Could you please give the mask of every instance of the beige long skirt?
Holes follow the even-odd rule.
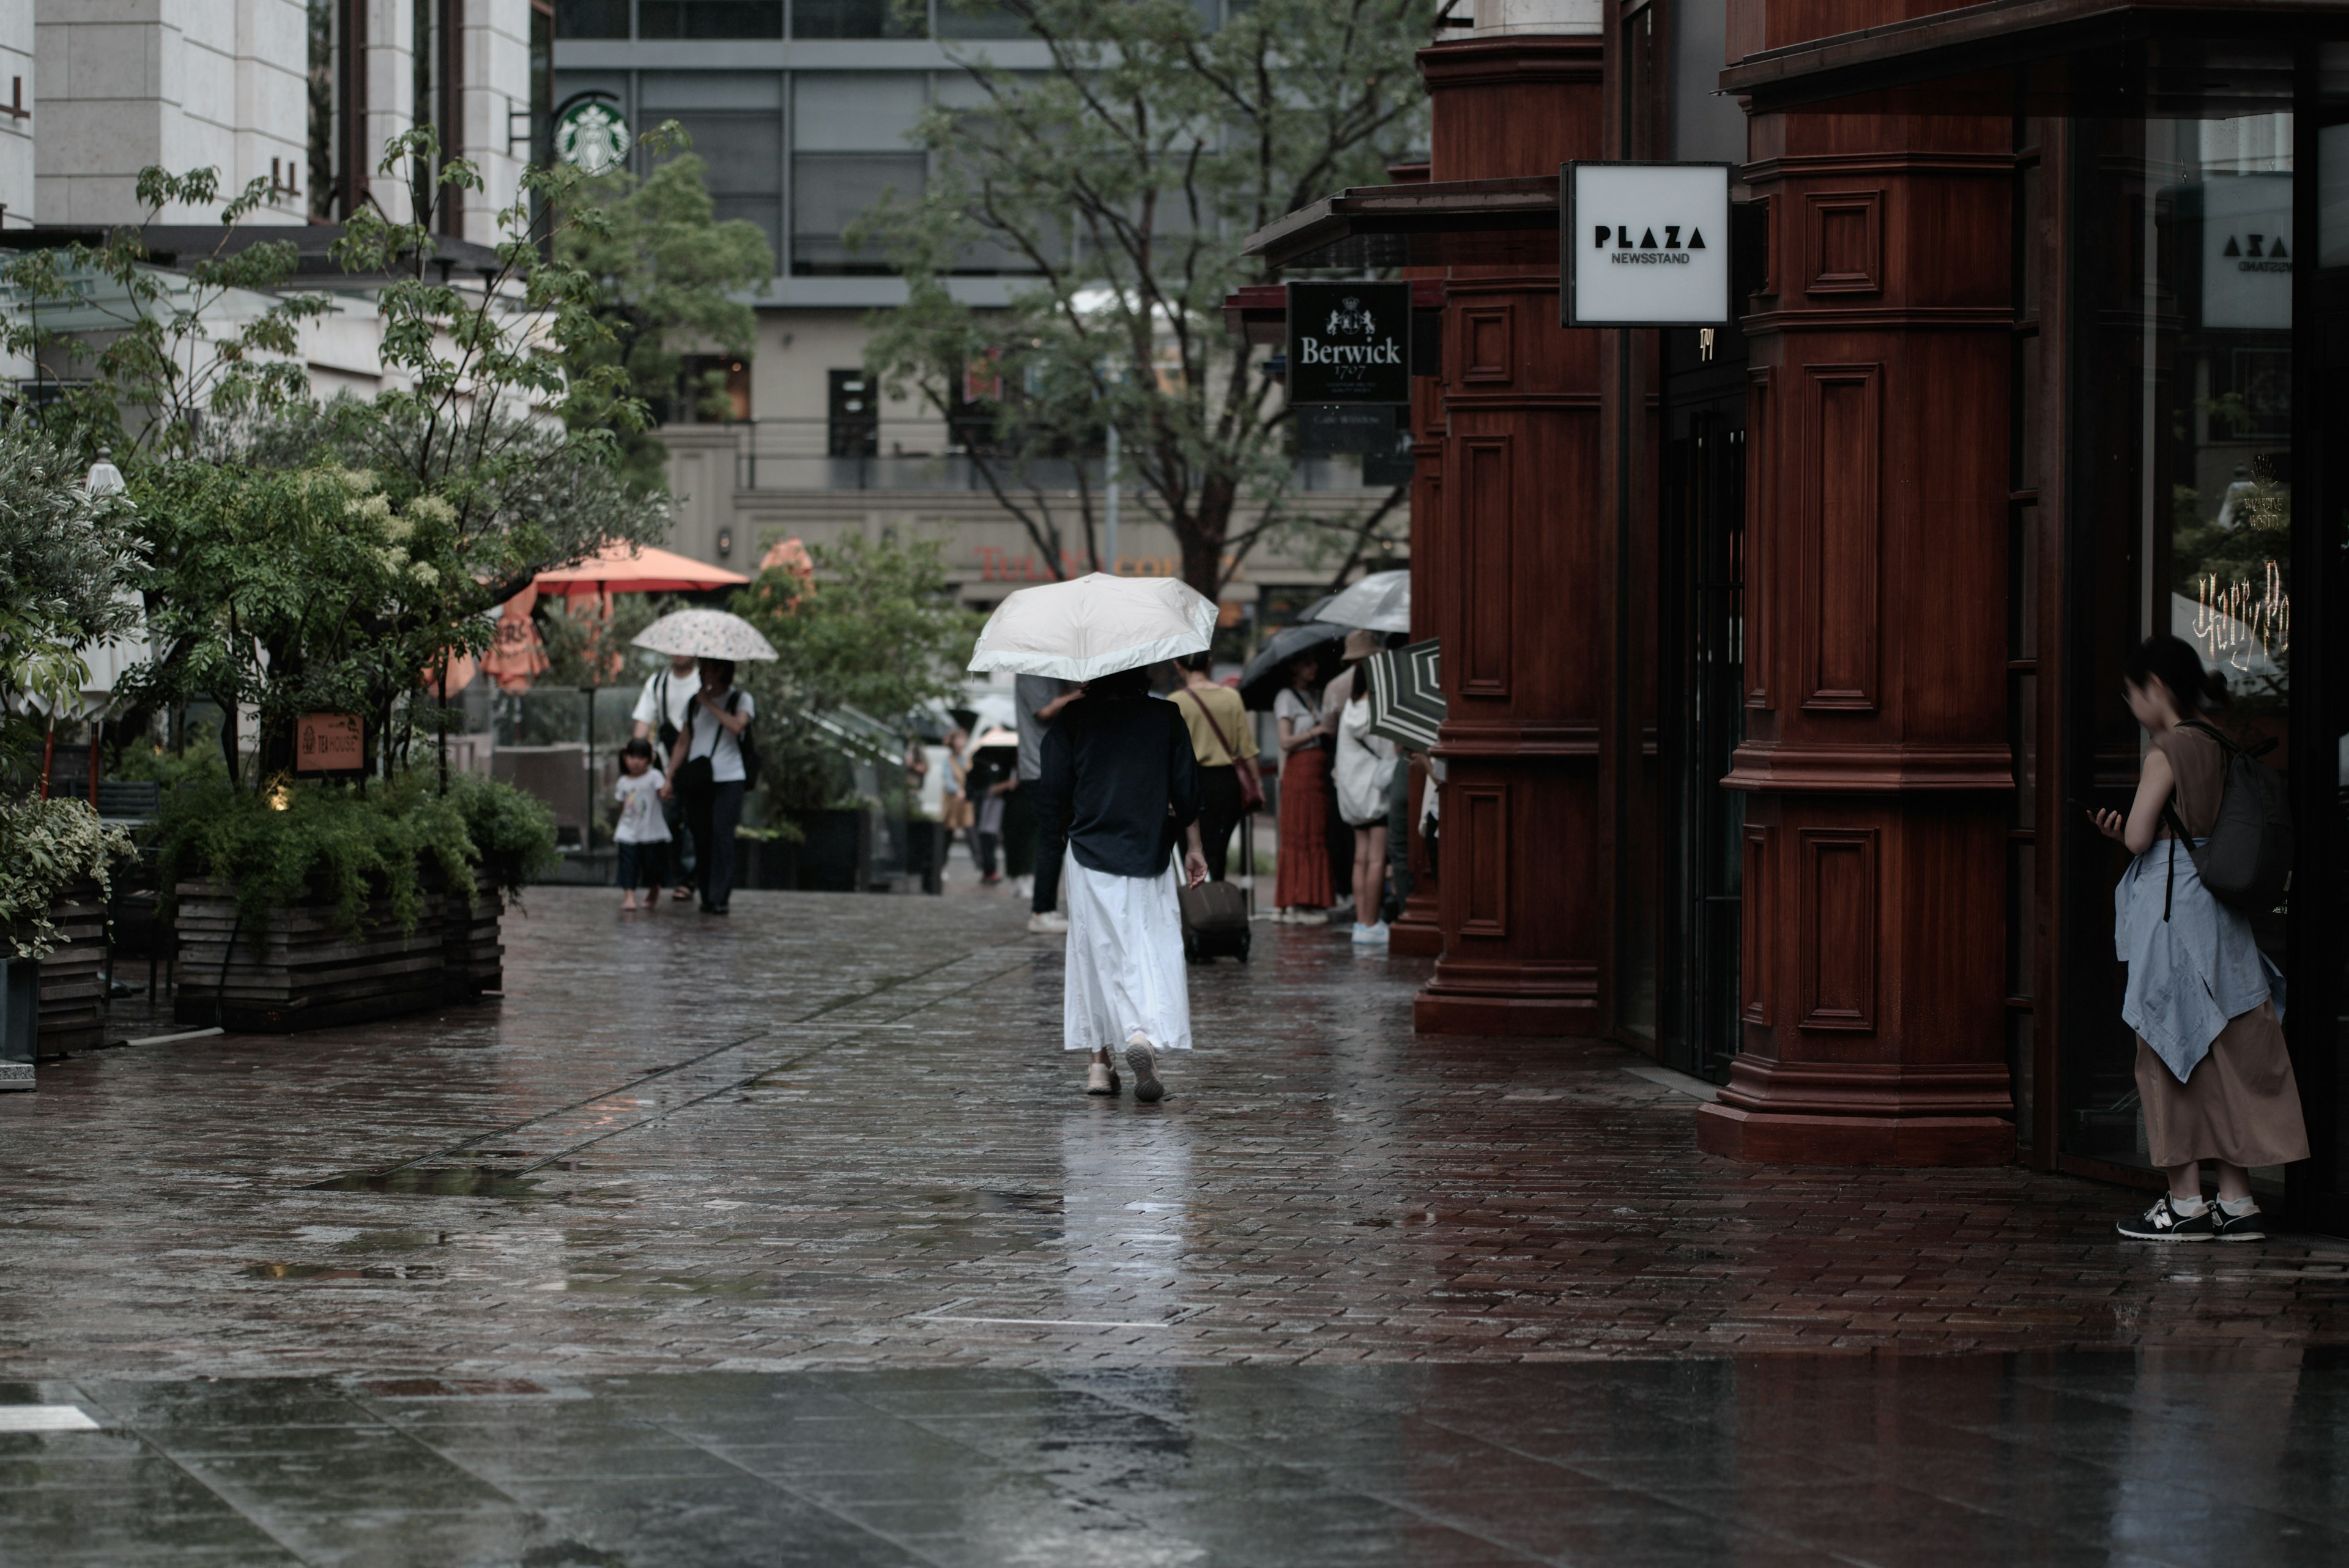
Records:
[[[2139,1088],[2150,1158],[2156,1166],[2168,1168],[2192,1161],[2215,1159],[2243,1167],[2272,1166],[2307,1158],[2309,1148],[2297,1085],[2281,1025],[2270,1002],[2232,1018],[2182,1085],[2140,1037],[2134,1073]]]

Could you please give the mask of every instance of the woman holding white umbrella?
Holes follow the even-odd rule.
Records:
[[[1069,922],[1063,1014],[1065,1049],[1089,1052],[1087,1094],[1111,1096],[1119,1092],[1118,1054],[1134,1075],[1137,1100],[1160,1100],[1159,1052],[1191,1049],[1190,1018],[1173,849],[1178,836],[1186,842],[1182,874],[1193,887],[1206,879],[1198,821],[1204,788],[1188,730],[1179,712],[1149,691],[1148,665],[1207,648],[1216,615],[1213,603],[1174,579],[1123,579],[1098,575],[1016,593],[999,606],[980,636],[971,667],[1060,677],[1082,682],[1082,692],[1045,735],[1036,793],[1039,813],[1065,831],[1068,848],[1061,900]]]
[[[698,854],[694,874],[704,914],[728,915],[734,864],[734,836],[747,790],[754,780],[756,753],[748,733],[756,711],[751,695],[732,686],[737,660],[777,658],[770,643],[747,622],[724,611],[686,609],[663,618],[634,639],[636,644],[676,656],[691,655],[698,659],[699,686],[672,749],[660,796],[681,798]]]

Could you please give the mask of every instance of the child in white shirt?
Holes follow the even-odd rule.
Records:
[[[660,904],[659,891],[665,880],[667,848],[672,838],[662,811],[659,793],[665,781],[648,741],[640,737],[626,742],[620,752],[621,774],[615,794],[622,807],[614,837],[618,852],[617,878],[626,890],[622,911],[637,909],[636,888],[649,888],[643,908],[657,910]]]

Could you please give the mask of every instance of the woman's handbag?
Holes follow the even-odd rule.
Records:
[[[1266,802],[1260,781],[1254,770],[1238,768],[1239,753],[1237,745],[1200,699],[1186,686],[1178,691],[1176,695],[1190,697],[1193,705],[1207,721],[1218,740],[1234,759],[1235,773],[1239,785],[1243,813],[1252,814],[1261,809]]]

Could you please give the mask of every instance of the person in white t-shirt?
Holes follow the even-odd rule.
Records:
[[[668,667],[648,679],[632,713],[634,737],[652,742],[656,747],[656,776],[660,774],[659,763],[668,756],[690,711],[699,685],[698,661],[691,656],[671,655]],[[672,844],[667,857],[676,882],[672,896],[679,902],[692,896],[692,875],[697,864],[695,846],[685,822],[682,803],[672,796],[659,803]]]
[[[636,910],[637,888],[646,888],[644,909],[658,909],[670,835],[659,796],[666,777],[656,765],[651,742],[639,736],[624,743],[620,755],[621,775],[615,791],[621,808],[614,836],[618,854],[617,877],[625,891],[622,911]]]
[[[756,713],[751,694],[733,688],[734,664],[730,660],[704,659],[699,661],[699,683],[690,712],[672,748],[667,780],[661,792],[663,798],[679,797],[698,853],[695,873],[702,912],[722,916],[729,913],[734,859],[734,838],[749,779],[740,740]]]

